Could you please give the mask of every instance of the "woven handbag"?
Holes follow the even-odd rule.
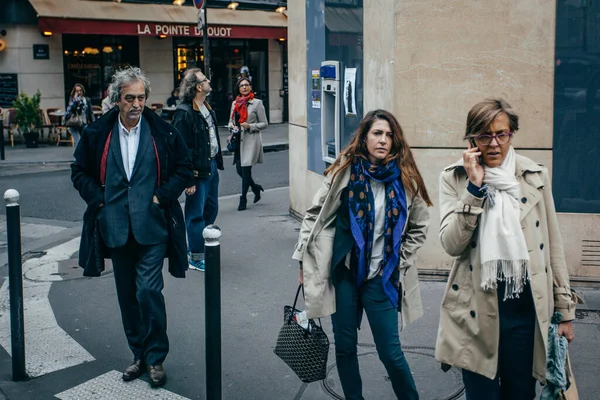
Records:
[[[276,345],[273,352],[286,363],[303,382],[308,383],[325,379],[327,370],[327,361],[330,343],[326,334],[323,330],[319,320],[318,326],[313,319],[309,320],[309,329],[305,329],[294,320],[294,314],[301,311],[296,309],[296,305],[301,288],[304,296],[303,286],[299,285],[293,306],[284,306],[284,323],[279,332]]]

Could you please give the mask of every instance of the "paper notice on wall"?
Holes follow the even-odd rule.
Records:
[[[357,115],[356,104],[356,78],[357,68],[345,68],[344,79],[344,96],[345,116],[353,116]]]
[[[312,79],[311,80],[311,90],[312,104],[312,108],[319,109],[321,108],[321,86],[320,73],[319,69],[312,69],[311,74]]]

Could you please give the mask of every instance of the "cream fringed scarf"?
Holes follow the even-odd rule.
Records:
[[[520,197],[520,186],[515,177],[515,150],[511,147],[506,157],[500,166],[493,168],[485,166],[485,174],[484,183],[487,187],[487,198],[481,218],[479,229],[479,240],[481,252],[482,280],[481,286],[484,290],[497,289],[497,281],[506,281],[504,299],[518,297],[523,290],[525,282],[529,280],[529,256],[525,240],[520,223],[520,211],[517,199]]]

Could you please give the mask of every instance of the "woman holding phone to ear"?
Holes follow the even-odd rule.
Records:
[[[511,142],[519,127],[519,118],[509,104],[501,99],[489,99],[475,105],[468,113],[464,139],[469,142],[461,160],[445,169],[440,175],[440,239],[445,251],[455,258],[442,303],[436,351],[436,360],[462,369],[467,400],[490,399],[528,400],[536,398],[535,381],[546,383],[548,331],[553,314],[557,311],[561,314],[557,333],[570,341],[574,339],[573,324],[577,297],[571,290],[547,168],[515,152]]]

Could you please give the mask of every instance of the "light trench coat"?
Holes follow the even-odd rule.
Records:
[[[248,111],[248,117],[246,122],[250,125],[249,129],[242,129],[241,133],[240,154],[240,161],[242,167],[252,166],[258,163],[264,163],[264,156],[261,131],[268,126],[265,109],[261,100],[255,98],[248,101],[247,107]],[[235,101],[231,105],[229,128],[233,128],[234,124],[233,117],[233,111],[235,107]]]
[[[468,179],[462,160],[444,169],[440,177],[440,237],[442,245],[448,254],[455,257],[442,302],[435,356],[438,361],[480,374],[492,379],[496,376],[498,363],[499,331],[498,300],[496,290],[484,291],[481,287],[480,245],[478,238],[478,217],[482,212],[484,199],[473,196],[467,189]],[[520,185],[520,222],[529,253],[531,273],[530,284],[535,306],[536,320],[534,351],[533,377],[542,383],[546,381],[548,337],[549,324],[554,311],[560,311],[565,321],[574,320],[577,297],[571,290],[555,208],[547,169],[527,158],[516,154],[516,177]]]
[[[305,308],[308,318],[326,317],[336,312],[335,289],[330,278],[331,264],[336,226],[336,215],[342,201],[341,193],[348,185],[350,178],[350,165],[336,174],[333,172],[327,175],[322,186],[315,196],[311,205],[308,209],[302,223],[298,241],[292,258],[302,262],[305,298]],[[429,210],[424,200],[418,196],[411,196],[406,192],[408,213],[404,231],[405,239],[402,244],[399,268],[404,291],[402,298],[402,328],[421,317],[423,313],[417,270],[415,263],[417,250],[424,244],[429,220]]]

